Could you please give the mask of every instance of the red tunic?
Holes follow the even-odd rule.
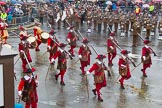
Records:
[[[41,33],[43,32],[41,28],[37,26],[35,26],[33,30],[34,32],[34,36],[37,36],[38,39],[41,39]]]
[[[21,50],[25,52],[26,55],[29,62],[33,62],[32,61],[29,50],[29,44],[27,43],[23,44],[22,42],[20,43],[19,44],[19,48],[20,56],[23,62],[25,62],[27,65],[27,62],[24,56],[23,52],[21,52]]]
[[[18,92],[22,92],[22,100],[27,103],[32,104],[33,103],[37,103],[38,101],[38,97],[36,87],[37,87],[37,83],[36,83],[34,78],[31,78],[26,75],[26,76],[23,77],[20,82],[18,86]],[[26,99],[24,98],[27,97]]]
[[[7,25],[9,24],[2,22],[0,24],[0,33],[1,37],[5,38],[9,36],[8,33],[7,29],[5,29],[9,26]]]
[[[58,49],[58,45],[50,38],[48,38],[47,43],[48,48],[50,46],[51,47],[51,51],[53,51],[50,53],[56,53],[57,49]],[[56,41],[57,41],[57,40],[56,39]]]
[[[48,38],[47,43],[48,48],[46,49],[49,51],[50,55],[49,59],[51,60],[52,57],[55,53],[56,55],[56,53],[58,49],[58,45],[50,38]],[[49,49],[49,47],[50,47],[50,48]]]
[[[78,55],[79,55],[83,56],[80,58],[81,64],[84,64],[85,66],[90,65],[90,58],[91,52],[88,46],[83,46],[83,45],[79,48]]]
[[[57,69],[64,70],[68,69],[67,68],[67,55],[65,51],[58,50],[54,56],[53,58],[56,59],[58,56],[58,64]]]
[[[27,39],[28,36],[27,31],[20,31],[19,36],[20,36],[20,40],[22,40],[25,36]]]
[[[150,48],[143,47],[142,50],[142,57],[146,56],[145,57],[147,58],[148,56],[149,58],[146,63],[142,64],[146,67],[150,67],[152,63],[151,57],[150,53],[151,55],[152,52]]]
[[[116,46],[110,38],[107,39],[107,44],[108,52],[109,52],[116,55]],[[113,49],[114,50],[108,51],[112,48],[110,48],[112,45]]]
[[[93,64],[93,66],[89,69],[90,74],[92,72],[94,71],[94,74],[95,76],[102,76],[103,73],[104,72],[105,67],[102,66],[103,65],[96,62],[96,63]],[[104,78],[103,81],[101,83],[97,83],[98,84],[102,85],[104,87],[106,86],[106,78],[104,73]],[[95,83],[96,83],[96,82]]]
[[[126,75],[125,76],[121,76],[126,78],[129,79],[131,75],[130,70],[129,63],[126,59],[122,58],[119,58],[118,65],[120,70],[120,68],[126,68]]]
[[[76,46],[76,41],[77,39],[74,33],[70,32],[69,32],[67,37],[67,41],[69,38],[70,42],[71,47],[72,46]]]

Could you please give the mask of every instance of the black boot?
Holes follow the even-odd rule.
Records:
[[[96,90],[94,88],[92,91],[95,96],[96,94]]]
[[[99,95],[98,100],[99,102],[103,102],[103,100]]]

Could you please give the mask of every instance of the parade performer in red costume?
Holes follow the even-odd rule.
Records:
[[[107,57],[104,55],[100,55],[102,54],[98,55],[96,59],[97,59],[99,60],[95,63],[93,65],[89,70],[89,71],[86,72],[86,76],[87,75],[94,71],[94,81],[96,88],[91,91],[95,94],[93,95],[98,95],[98,101],[101,101],[102,103],[103,99],[102,100],[101,95],[100,91],[102,87],[106,87],[106,79],[104,70],[107,70],[107,66],[106,68],[105,65],[103,63],[103,59]]]
[[[129,64],[129,61],[127,57],[129,52],[130,51],[124,50],[121,51],[122,56],[120,57],[118,62],[119,68],[119,73],[121,76],[120,80],[119,80],[121,87],[121,89],[125,89],[124,86],[124,80],[128,80],[131,76]]]
[[[113,60],[116,56],[117,54],[116,47],[115,43],[116,45],[117,43],[114,38],[115,34],[116,33],[110,33],[110,36],[107,40],[107,45],[108,59],[108,64],[109,66],[113,66],[112,60],[113,62]]]
[[[88,40],[87,38],[84,38],[82,42],[83,44],[79,49],[78,53],[81,65],[80,70],[81,68],[82,74],[83,76],[85,73],[85,72],[84,68],[88,66],[89,64],[90,66],[90,58],[91,52],[89,47],[88,46],[89,41]]]
[[[49,33],[50,34],[50,37],[48,38],[48,40],[47,40],[47,49],[49,53],[51,55],[49,56],[49,60],[52,65],[52,61],[51,61],[53,56],[55,56],[56,53],[58,49],[58,44],[57,43],[59,43],[58,40],[56,39],[55,34],[56,32],[55,33],[53,29]],[[57,42],[57,43],[56,43]]]
[[[0,19],[0,36],[2,43],[6,44],[7,39],[9,35],[7,29],[8,25],[5,21],[5,20]]]
[[[67,60],[68,56],[64,49],[65,49],[66,45],[67,44],[61,43],[59,45],[60,49],[58,50],[54,56],[51,61],[55,63],[55,59],[58,58],[58,62],[57,69],[61,70],[60,71],[59,73],[55,75],[55,78],[57,82],[59,76],[61,76],[61,80],[60,83],[61,85],[65,85],[64,80],[64,75],[66,71],[67,67]]]
[[[70,52],[72,56],[76,56],[74,54],[74,48],[75,48],[77,44],[76,43],[77,38],[75,34],[73,28],[75,27],[70,27],[70,30],[67,37],[67,40],[70,46],[70,48],[69,52]]]
[[[23,101],[26,103],[25,106],[25,108],[37,108],[38,98],[37,91],[36,89],[38,85],[37,76],[35,76],[37,77],[33,76],[32,71],[31,69],[27,69],[25,73],[27,74],[22,78],[21,78],[20,82],[18,86],[18,94],[19,96],[22,100]]]
[[[140,70],[143,72],[143,76],[146,77],[147,77],[146,72],[146,70],[148,67],[149,69],[152,64],[151,55],[152,51],[148,45],[150,42],[150,41],[146,39],[145,41],[144,39],[144,44],[145,44],[143,48],[142,49],[142,59],[141,57],[143,64],[143,69]]]
[[[41,24],[36,22],[33,30],[34,32],[34,36],[36,37],[37,41],[37,45],[35,51],[40,51],[39,47],[42,41],[41,40],[41,35],[43,31],[42,30],[40,27]]]
[[[26,36],[25,36],[21,38],[21,42],[19,43],[19,47],[20,57],[22,61],[22,68],[25,73],[26,70],[26,65],[28,64],[29,61],[29,63],[32,62],[32,61],[29,50],[30,45],[26,40]],[[33,71],[36,71],[34,70],[36,69],[32,68]],[[25,54],[27,58],[27,59],[26,61]],[[27,61],[28,59],[28,62]]]
[[[20,40],[23,40],[21,39],[26,38],[27,40],[28,36],[27,32],[23,26],[21,26],[19,27],[20,31],[19,36],[20,36]]]

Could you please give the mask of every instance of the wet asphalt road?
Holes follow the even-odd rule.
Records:
[[[114,60],[114,66],[111,68],[112,72],[112,76],[111,78],[107,76],[107,87],[103,88],[101,91],[104,102],[98,102],[97,97],[95,97],[91,91],[94,87],[93,82],[93,74],[88,75],[88,84],[89,100],[87,93],[87,85],[85,77],[80,76],[81,71],[80,70],[80,65],[79,61],[75,66],[70,69],[68,69],[65,75],[65,82],[66,86],[62,87],[59,83],[60,79],[56,83],[54,76],[58,71],[56,69],[56,65],[50,69],[46,82],[45,78],[49,65],[48,59],[49,55],[47,52],[44,57],[40,57],[46,52],[47,46],[46,44],[41,44],[40,49],[42,50],[39,52],[35,52],[35,50],[30,49],[32,60],[33,60],[32,65],[38,70],[35,72],[38,76],[38,79],[40,84],[38,88],[38,95],[39,97],[38,108],[139,108],[161,108],[162,104],[162,86],[161,88],[162,80],[161,81],[162,76],[161,71],[162,67],[161,62],[162,64],[162,42],[158,40],[158,33],[156,37],[152,36],[151,39],[152,43],[152,47],[158,55],[156,58],[152,54],[153,64],[147,71],[148,77],[143,79],[141,69],[142,65],[139,66],[131,73],[132,75],[131,79],[125,81],[125,90],[120,90],[120,85],[117,79],[119,75],[118,72],[118,64],[119,55]],[[89,39],[99,53],[106,54],[107,49],[106,48],[106,42],[107,36],[104,32],[100,35],[94,31],[88,35],[86,32],[86,27],[81,27],[81,33]],[[141,51],[143,44],[141,40],[139,39],[137,47],[131,47],[132,43],[132,35],[130,34],[125,37],[119,37],[120,31],[118,31],[117,39],[121,48],[129,50],[134,54],[141,55]],[[15,70],[18,81],[15,81],[15,98],[17,98],[17,88],[20,78],[22,77],[21,60],[15,65]],[[66,42],[66,37],[68,32],[63,26],[60,30],[55,29],[57,32],[56,36],[60,42]],[[12,48],[18,51],[18,47],[19,39],[17,38],[8,38],[8,42],[14,47]],[[88,70],[90,66],[95,62],[96,53],[95,53],[92,49],[91,64],[84,70]],[[73,60],[68,60],[68,68],[78,59],[77,55]],[[136,64],[139,64],[142,60],[139,58],[134,59]],[[46,31],[50,31],[50,29],[46,27],[45,23],[42,28]],[[81,46],[81,37],[77,44]],[[15,56],[15,61],[17,60],[19,56]],[[78,47],[75,50],[76,54],[78,51]],[[107,64],[107,59],[104,59],[105,63]],[[131,71],[134,67],[131,65]],[[70,48],[67,46],[67,50]],[[118,55],[120,52],[118,49]],[[113,82],[117,81],[117,83]]]

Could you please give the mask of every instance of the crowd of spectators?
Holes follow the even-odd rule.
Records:
[[[8,21],[6,22],[10,24],[14,24],[16,23],[15,18],[19,17],[28,16],[30,18],[34,17],[33,16],[34,10],[34,5],[33,7],[31,3],[30,5],[28,4],[12,4],[9,2],[4,5],[0,5],[0,18],[5,20]],[[145,3],[135,3],[123,0],[125,2],[112,2],[112,5],[111,6],[106,4],[107,3],[103,1],[99,1],[93,4],[96,5],[97,5],[104,8],[104,10],[119,10],[117,9],[125,10],[126,12],[130,11],[134,11],[137,5],[141,8],[142,11],[142,5]],[[43,8],[38,8],[37,13],[38,11],[38,15],[40,18],[40,22],[43,23],[43,17],[45,13],[44,12],[42,9]],[[60,8],[63,9],[64,9],[64,3],[62,2],[60,2]],[[152,3],[157,6],[156,7],[155,9],[158,8],[160,8],[159,4]],[[44,7],[45,5],[46,4],[41,4],[44,5],[39,7]],[[76,5],[78,2],[77,0],[77,2],[75,1]]]
[[[4,5],[0,5],[0,18],[7,21],[7,23],[12,24],[16,23],[15,20],[16,19],[14,18],[21,17],[29,15],[32,11],[32,7],[34,6],[23,4],[13,4],[7,3]]]

